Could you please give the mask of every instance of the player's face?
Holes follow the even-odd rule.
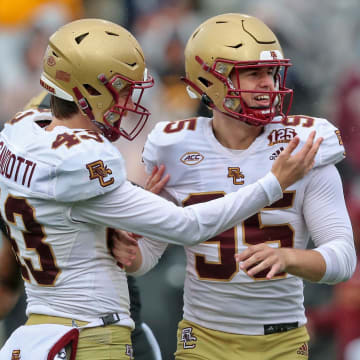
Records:
[[[260,68],[244,69],[240,69],[237,71],[233,71],[230,77],[233,83],[234,87],[243,90],[252,92],[242,92],[241,95],[243,100],[249,108],[256,108],[269,107],[271,102],[270,95],[262,92],[265,91],[275,91],[274,77],[275,67],[262,67]]]
[[[134,109],[134,105],[132,97],[130,91],[131,93],[131,87],[129,86],[127,86],[119,92],[119,96],[117,104],[118,105],[122,107],[126,105],[127,108]]]
[[[118,74],[109,81],[108,82],[105,76],[100,76],[101,80],[111,94],[114,101],[103,115],[103,122],[109,127],[103,131],[106,132],[105,136],[111,141],[116,141],[120,135],[131,141],[141,132],[150,114],[150,113],[145,107],[140,104],[145,89],[149,88],[153,86],[153,79],[149,76],[146,81],[134,81]],[[124,85],[124,81],[126,83],[124,88],[120,88]]]

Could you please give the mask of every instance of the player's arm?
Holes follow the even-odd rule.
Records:
[[[181,245],[193,245],[204,241],[234,226],[282,197],[282,190],[304,176],[313,166],[314,158],[322,139],[318,139],[314,144],[315,133],[312,133],[305,145],[297,154],[291,155],[300,140],[295,137],[281,154],[275,162],[271,171],[266,176],[254,183],[218,199],[203,203],[192,205],[184,208],[176,206],[172,203],[143,189],[136,187],[125,181],[122,185],[100,197],[94,197],[84,202],[79,202],[74,205],[70,214],[72,221],[82,221],[101,224],[115,228],[120,228],[159,241]]]
[[[121,230],[116,230],[113,239],[112,252],[117,261],[123,265],[128,273],[130,273],[135,276],[139,276],[145,274],[155,266],[167,248],[167,244],[146,239],[138,235]],[[145,184],[145,189],[155,194],[160,194],[171,176],[169,174],[165,174],[165,166],[161,165],[160,167],[155,166],[151,174],[147,178]]]
[[[319,282],[323,277],[326,271],[326,264],[322,255],[318,252],[314,250],[279,248],[273,248],[264,243],[251,246],[239,254],[235,255],[236,262],[240,262],[240,269],[246,271],[249,276],[254,276],[260,272],[270,268],[266,276],[268,280],[272,279],[275,275],[284,271],[291,274],[313,282]]]
[[[1,232],[2,240],[2,246],[0,250],[0,318],[4,317],[10,312],[17,302],[21,293],[21,282],[22,284],[19,268],[14,254],[11,248],[10,242],[3,232]]]
[[[124,266],[127,273],[137,276],[143,275],[152,269],[156,265],[166,249],[168,244],[164,242],[155,241],[147,238],[139,237],[135,234],[120,230],[117,233],[112,249],[112,253],[116,260]]]
[[[284,271],[311,281],[333,284],[349,279],[355,270],[356,262],[356,257],[352,230],[350,220],[346,209],[340,177],[334,165],[328,165],[313,170],[310,180],[306,188],[303,206],[304,217],[312,239],[316,247],[312,249],[305,249],[283,248],[275,249],[263,244],[256,245],[248,248],[240,254],[235,255],[237,261],[241,262],[240,268],[248,271],[249,276],[253,276],[260,271],[270,268],[267,278],[271,279],[275,274]]]
[[[111,252],[119,264],[123,265],[128,273],[132,273],[138,270],[142,263],[142,255],[138,245],[138,240],[140,236],[120,229],[116,229],[113,233],[112,238],[112,243]]]
[[[351,277],[355,269],[357,261],[351,224],[345,203],[341,179],[339,173],[334,165],[330,165],[314,170],[304,198],[303,210],[306,223],[313,241],[316,247],[313,251],[321,255],[326,265],[324,275],[320,282],[332,284],[347,280]]]

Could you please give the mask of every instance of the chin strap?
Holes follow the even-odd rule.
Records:
[[[88,103],[85,98],[77,87],[75,87],[72,89],[77,99],[80,109],[93,121],[95,118],[91,109]]]

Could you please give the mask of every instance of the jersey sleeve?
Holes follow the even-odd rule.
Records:
[[[303,115],[292,115],[283,124],[286,132],[288,129],[300,138],[300,144],[294,153],[300,150],[307,140],[311,132],[315,130],[316,134],[315,140],[322,136],[323,140],[315,158],[314,168],[315,168],[331,164],[335,164],[341,161],[345,158],[345,151],[339,130],[327,120],[323,118],[316,118]],[[276,134],[281,130],[271,127],[269,129]]]
[[[140,238],[138,241],[139,251],[140,249],[142,259],[140,267],[136,271],[130,274],[136,277],[141,276],[145,274],[153,268],[158,262],[165,251],[168,245],[167,243],[156,241],[146,238]]]
[[[324,283],[333,284],[349,279],[355,270],[356,262],[356,258],[352,228],[345,204],[340,176],[334,165],[329,165],[311,171],[310,180],[307,186],[303,206],[303,211],[307,226],[310,232],[311,237],[316,247],[315,250],[322,254],[326,263],[326,272],[323,278],[320,282]]]
[[[171,202],[133,185],[127,181],[115,190],[100,197],[95,197],[85,202],[76,203],[69,214],[72,221],[79,222],[87,222],[120,229],[136,233],[154,240],[181,245],[193,245],[206,240],[234,226],[257,212],[264,207],[281,198],[282,192],[276,177],[269,172],[266,176],[254,183],[218,199],[203,203],[192,205],[184,208],[176,206]]]
[[[323,141],[320,147],[317,155],[315,159],[315,167],[323,166],[330,164],[335,164],[341,161],[345,158],[345,151],[341,137],[340,132],[337,128],[325,119],[315,119],[319,122],[319,126],[317,128],[317,137],[323,137]]]
[[[145,167],[146,173],[150,175],[152,171],[155,166],[158,166],[158,149],[157,144],[159,140],[160,136],[159,137],[159,132],[161,132],[165,125],[165,122],[159,122],[150,133],[145,144],[142,157]]]
[[[71,202],[84,200],[110,192],[122,184],[126,179],[126,171],[125,164],[120,152],[109,142],[100,143],[90,140],[77,147],[74,146],[74,150],[56,167],[54,195],[55,200],[63,202]]]

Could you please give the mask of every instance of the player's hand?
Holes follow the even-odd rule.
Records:
[[[286,254],[283,249],[273,248],[263,243],[251,246],[239,254],[235,254],[235,258],[237,262],[240,262],[240,269],[244,270],[249,276],[253,277],[260,272],[265,270],[267,271],[266,278],[269,280],[273,278],[276,274],[283,272],[286,268],[287,264]]]
[[[171,175],[167,174],[164,177],[165,167],[164,165],[160,165],[160,167],[155,166],[151,174],[146,180],[145,185],[145,189],[155,194],[159,194],[162,190],[168,181]]]
[[[314,142],[316,131],[312,131],[302,149],[293,156],[292,153],[298,145],[300,140],[297,136],[291,140],[291,141],[283,151],[279,155],[273,165],[271,171],[277,178],[283,191],[288,187],[303,177],[311,170],[314,165],[314,160],[323,138],[319,138]]]
[[[113,242],[112,247],[112,253],[115,258],[118,262],[126,267],[131,266],[136,258],[137,253],[138,249],[138,245],[137,241],[140,236],[129,232],[117,229],[113,233],[112,238]]]

